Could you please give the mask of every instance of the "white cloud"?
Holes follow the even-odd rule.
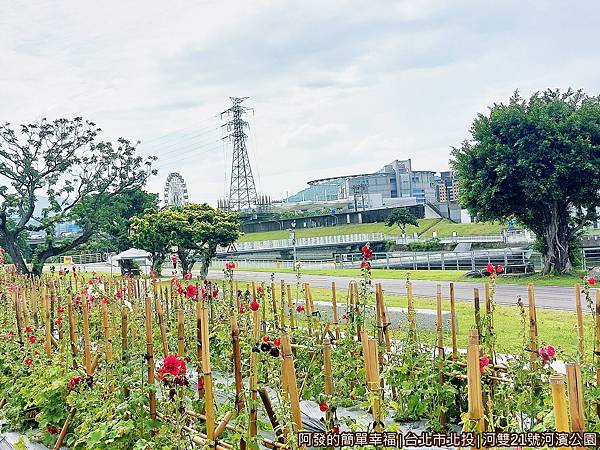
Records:
[[[152,1],[62,2],[32,1],[18,4],[3,0],[0,29],[0,120],[16,123],[33,121],[41,117],[82,116],[99,123],[109,138],[120,136],[143,141],[141,150],[158,154],[160,176],[150,182],[149,188],[159,193],[168,172],[179,171],[187,179],[191,200],[213,202],[224,194],[231,156],[225,158],[218,114],[229,106],[229,96],[250,96],[247,105],[255,108],[255,116],[249,115],[251,157],[259,163],[254,169],[260,190],[275,198],[300,189],[308,179],[375,169],[396,158],[412,158],[415,169],[445,170],[451,148],[467,137],[471,120],[493,102],[505,100],[517,87],[526,95],[537,89],[574,86],[596,95],[600,90],[596,52],[598,3],[591,0],[573,3],[511,1],[493,4],[471,0],[443,1],[301,2],[245,1],[167,2]]]

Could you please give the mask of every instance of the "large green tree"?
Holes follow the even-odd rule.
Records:
[[[386,226],[391,227],[397,224],[404,235],[405,233],[405,229],[407,225],[412,225],[418,227],[418,222],[416,217],[406,208],[396,208],[389,214],[386,220]]]
[[[239,218],[237,214],[213,208],[207,204],[189,204],[181,207],[171,208],[161,211],[161,216],[165,226],[170,230],[170,243],[178,248],[177,252],[183,273],[188,273],[196,262],[201,262],[201,275],[205,278],[212,259],[215,255],[218,246],[225,246],[235,241],[240,236],[239,225]]]
[[[471,131],[472,139],[464,142],[460,148],[453,149],[453,167],[458,173],[461,203],[480,220],[506,220],[514,218],[535,233],[545,253],[544,273],[564,273],[572,270],[571,260],[573,245],[584,227],[597,217],[597,209],[600,205],[600,98],[586,96],[580,91],[547,90],[524,99],[516,92],[506,104],[494,104],[487,114],[479,114],[472,124]]]
[[[115,144],[98,139],[99,128],[93,123],[80,118],[49,120],[43,119],[37,123],[22,125],[16,129],[7,123],[0,126],[0,235],[5,241],[7,250],[19,271],[28,274],[39,275],[47,259],[67,252],[85,243],[103,226],[107,205],[118,195],[142,187],[151,173],[151,163],[156,158],[150,157],[145,159],[136,154],[135,145],[120,137]],[[23,253],[18,244],[22,236],[32,234],[43,234],[46,240],[33,251],[31,270],[27,265]],[[80,234],[65,239],[56,236],[56,226],[67,221],[75,221],[83,228]],[[47,197],[48,205],[40,210],[35,209],[40,197]]]
[[[139,216],[134,216],[131,220],[130,233],[129,237],[133,246],[147,251],[151,254],[152,264],[152,269],[160,273],[163,262],[170,249],[170,243],[171,235],[169,227],[161,212],[154,209],[147,209],[145,213]]]

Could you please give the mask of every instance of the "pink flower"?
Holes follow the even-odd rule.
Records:
[[[546,348],[546,351],[549,357],[552,358],[556,355],[556,353],[555,349],[552,345],[548,345]]]
[[[491,275],[495,272],[494,264],[488,263],[486,267],[486,271]]]
[[[479,361],[480,371],[483,373],[485,369],[490,363],[490,361],[488,357],[484,355],[485,356],[481,356]]]
[[[299,304],[299,305],[296,306],[296,312],[300,313],[304,311],[305,309],[305,307],[304,306]]]

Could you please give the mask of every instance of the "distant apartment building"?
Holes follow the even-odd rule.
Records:
[[[458,181],[453,171],[446,171],[444,172],[440,172],[440,179],[436,185],[436,189],[437,201],[441,203],[458,203],[459,193]]]

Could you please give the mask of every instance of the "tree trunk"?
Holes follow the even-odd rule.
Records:
[[[549,273],[561,274],[570,272],[573,268],[570,259],[570,237],[568,209],[564,208],[565,213],[561,215],[561,211],[555,201],[549,214],[549,219],[543,235],[546,246],[545,262],[543,270],[544,275]]]
[[[184,275],[191,272],[191,268],[192,269],[195,262],[195,259],[191,253],[191,251],[187,251],[179,250],[178,252],[178,256],[182,271]]]
[[[157,276],[161,276],[162,270],[162,264],[164,259],[164,255],[160,254],[152,254],[151,258],[152,260],[152,270],[156,272]]]
[[[212,246],[202,253],[201,262],[201,271],[200,275],[202,279],[207,279],[208,272],[212,259],[216,253],[216,246]]]
[[[6,243],[6,249],[17,269],[21,274],[29,275],[31,273],[27,267],[25,261],[16,241],[16,237],[10,233],[4,234],[5,239]]]

